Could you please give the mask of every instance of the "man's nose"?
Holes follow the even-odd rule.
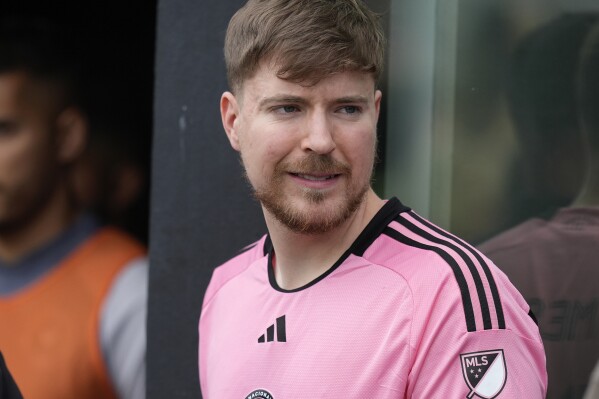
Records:
[[[330,154],[336,147],[333,135],[333,126],[324,113],[316,112],[310,116],[307,124],[305,134],[302,141],[302,149],[306,151],[311,151],[318,154]]]

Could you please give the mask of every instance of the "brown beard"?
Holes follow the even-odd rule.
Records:
[[[348,189],[345,194],[347,201],[339,207],[338,206],[317,218],[311,213],[296,209],[293,204],[287,201],[283,194],[283,180],[289,172],[296,174],[342,175],[350,182],[352,177],[351,168],[347,165],[335,160],[328,155],[310,154],[297,163],[281,163],[276,166],[273,177],[264,187],[253,187],[254,195],[269,212],[273,214],[276,219],[292,231],[296,233],[314,235],[328,232],[341,225],[355,212],[362,202],[367,191],[370,186],[370,180],[356,190]],[[326,199],[327,194],[317,190],[305,189],[304,194],[304,199],[313,204],[320,204]]]

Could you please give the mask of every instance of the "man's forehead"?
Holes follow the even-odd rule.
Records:
[[[0,72],[0,100],[4,106],[11,104],[15,104],[26,100],[26,88],[29,79],[26,73],[18,71],[14,72]]]
[[[32,79],[26,72],[18,70],[10,71],[6,71],[0,72],[0,83],[3,89],[13,89],[11,90],[21,89]]]
[[[45,80],[37,78],[26,71],[19,70],[14,71],[0,72],[0,95],[3,106],[11,105],[17,107],[42,107],[46,109],[53,108],[58,102],[59,94],[54,86]]]
[[[371,74],[357,71],[343,71],[325,76],[317,81],[291,81],[279,76],[277,69],[264,67],[257,70],[254,75],[245,81],[238,94],[254,101],[260,101],[265,98],[276,98],[295,97],[308,99],[314,96],[319,98],[328,97],[332,99],[339,97],[366,97],[375,93],[375,80]]]

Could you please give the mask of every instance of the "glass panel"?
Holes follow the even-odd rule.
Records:
[[[559,84],[556,80],[568,62],[562,55],[546,61],[554,65],[541,76],[521,68],[540,68],[541,65],[519,66],[518,53],[523,41],[535,30],[567,15],[599,10],[599,1],[504,0],[472,0],[434,1],[396,0],[391,3],[389,64],[388,111],[384,180],[385,196],[396,195],[418,212],[473,243],[478,243],[534,215],[548,214],[572,200],[581,178],[581,144],[558,119],[560,108],[573,107],[573,92],[567,99],[558,93],[562,88],[557,87],[545,94],[529,92],[536,89],[516,80],[536,78],[537,85],[546,85],[546,80]],[[555,117],[551,119],[538,114],[538,129],[543,124],[552,126],[556,140],[549,142],[547,136],[533,143],[523,135],[523,120],[518,114],[533,112],[533,107]],[[566,49],[575,38],[561,38],[559,46]],[[555,168],[556,164],[564,165],[567,156],[576,160],[563,167]],[[560,150],[551,151],[549,143]]]

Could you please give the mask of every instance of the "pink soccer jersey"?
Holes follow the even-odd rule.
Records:
[[[233,259],[216,269],[205,296],[199,326],[199,364],[201,387],[204,399],[210,399],[415,398],[429,399],[476,398],[540,399],[545,397],[547,382],[544,351],[538,329],[523,298],[498,269],[471,246],[420,217],[396,199],[390,199],[340,259],[322,276],[298,289],[284,290],[277,285],[271,263],[273,249],[267,236]]]

